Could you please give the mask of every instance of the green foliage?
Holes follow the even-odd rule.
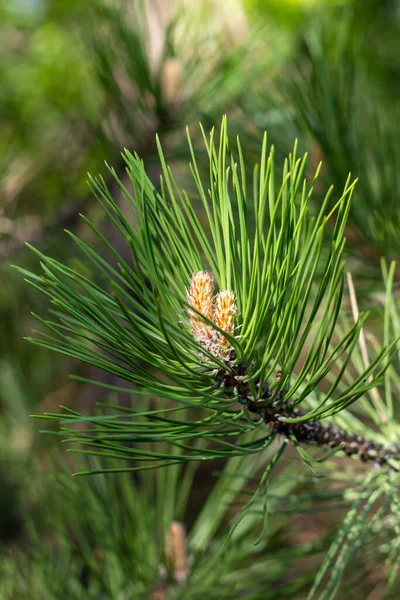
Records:
[[[18,509],[32,518],[26,549],[13,549],[1,563],[0,597],[116,597],[151,594],[162,581],[158,568],[165,564],[165,535],[172,518],[187,522],[191,573],[183,588],[169,571],[168,597],[305,598],[368,597],[374,580],[381,595],[387,579],[387,597],[395,597],[398,579],[398,469],[393,448],[384,468],[363,468],[358,461],[332,455],[342,448],[311,448],[293,434],[282,438],[261,413],[270,406],[296,402],[293,431],[325,418],[348,436],[366,436],[376,444],[396,444],[400,433],[398,424],[399,368],[394,342],[400,335],[395,265],[382,263],[386,299],[375,268],[373,291],[370,276],[366,281],[374,321],[359,313],[354,290],[350,284],[350,305],[343,279],[343,255],[356,278],[361,268],[351,257],[364,256],[363,268],[380,265],[380,255],[397,258],[398,189],[397,112],[398,10],[395,2],[348,3],[352,10],[327,11],[296,2],[296,10],[263,4],[283,23],[281,32],[257,12],[257,26],[231,12],[227,29],[207,3],[175,14],[157,29],[146,2],[124,3],[116,10],[96,1],[87,5],[58,0],[36,11],[18,11],[18,3],[2,2],[2,72],[6,87],[1,109],[2,174],[1,251],[5,257],[27,239],[39,247],[44,274],[27,276],[46,296],[22,292],[8,272],[1,293],[3,327],[0,380],[1,406],[0,447],[5,504],[0,526]],[[70,462],[71,469],[99,474],[70,481],[67,474],[58,487],[43,485],[43,473],[35,472],[29,458],[50,440],[48,436],[35,443],[35,422],[28,423],[27,410],[64,379],[59,362],[18,343],[19,331],[31,328],[26,305],[41,313],[48,297],[55,303],[40,344],[113,373],[105,387],[106,400],[91,417],[79,383],[65,402],[57,391],[43,406],[71,403],[61,414],[49,413],[49,426],[61,422],[61,436],[88,460]],[[187,295],[191,274],[202,268],[212,272],[219,289],[234,289],[238,308],[229,357],[217,357],[193,336]],[[96,172],[104,155],[117,169],[91,183],[109,218],[107,225],[92,205],[85,206],[87,229],[59,212],[60,206],[87,199],[82,172]],[[231,134],[240,132],[241,147],[216,134],[199,149],[197,133],[186,146],[180,123],[203,121],[208,131],[222,112],[229,113]],[[204,468],[196,485],[197,461],[213,469],[221,457],[227,465],[197,518]],[[160,131],[166,155],[178,184],[162,158],[162,182],[156,187],[154,131]],[[305,528],[317,529],[315,545],[295,540],[299,515],[306,514]],[[48,234],[66,225],[77,245],[54,243]],[[267,384],[273,395],[255,406],[240,396],[240,389],[250,390],[254,399]],[[269,157],[266,142],[259,161],[260,132],[265,129],[276,147]],[[222,385],[242,368],[246,371],[239,390]],[[147,164],[127,152],[121,162],[117,153],[122,145],[136,148]],[[192,180],[185,177],[179,160],[192,154]],[[12,258],[31,272],[37,255]],[[22,482],[34,472],[37,490],[32,496]],[[282,170],[283,159],[295,136],[300,141]],[[102,475],[103,470],[136,470],[135,474]],[[306,146],[312,150],[307,163],[298,157]],[[360,179],[356,187],[347,179],[349,170]],[[317,523],[322,512],[330,534]],[[99,388],[92,387],[91,402],[99,398]],[[140,551],[130,527],[141,535]],[[97,376],[79,366],[79,372],[90,378]],[[162,40],[155,58],[153,40]],[[256,160],[260,165],[253,174],[249,167]],[[358,277],[355,287],[364,305]],[[310,579],[321,564],[313,587]],[[83,263],[72,255],[83,251]],[[191,200],[180,190],[181,180]]]
[[[226,525],[231,520],[230,507],[235,498],[239,499],[252,485],[251,479],[268,454],[230,459],[216,481],[210,478],[210,492],[200,511],[193,506],[192,483],[198,474],[196,464],[184,469],[180,466],[158,471],[150,478],[147,473],[138,474],[134,480],[129,475],[107,476],[101,475],[72,481],[62,460],[57,461],[58,477],[51,485],[52,495],[41,508],[41,517],[27,523],[29,546],[24,555],[17,549],[1,549],[0,593],[3,600],[19,600],[27,595],[58,599],[61,594],[69,600],[105,597],[116,600],[128,597],[155,598],[158,589],[164,599],[237,598],[251,599],[257,597],[273,598],[277,588],[286,598],[296,590],[304,589],[305,582],[310,581],[312,571],[308,570],[297,580],[281,581],[282,576],[301,556],[300,547],[289,551],[284,547],[285,532],[282,519],[277,518],[263,543],[256,547],[247,541],[262,527],[262,515],[255,513],[236,530],[229,544],[224,546],[226,539]],[[270,508],[279,512],[280,498],[284,498],[299,482],[293,476],[280,478],[271,488]],[[265,550],[275,537],[279,551],[271,557]],[[180,525],[184,519],[192,523],[185,536]],[[311,554],[314,546],[306,545],[303,552]],[[45,541],[40,535],[42,528],[47,534]]]
[[[281,184],[275,182],[273,152],[268,155],[265,137],[259,167],[255,168],[251,203],[246,185],[242,154],[238,144],[239,164],[231,154],[224,120],[218,145],[212,132],[209,140],[204,138],[210,162],[210,181],[206,184],[200,179],[195,156],[192,151],[192,173],[207,216],[211,239],[206,234],[186,194],[179,191],[160,151],[163,174],[160,194],[147,177],[140,159],[126,151],[125,158],[133,188],[132,196],[113,173],[123,193],[128,216],[116,205],[102,180],[92,181],[93,188],[105,211],[132,252],[132,267],[115,251],[92,223],[88,223],[115,256],[117,264],[114,268],[75,236],[71,236],[86,256],[103,274],[110,291],[100,288],[78,272],[38,253],[43,264],[44,276],[28,275],[30,282],[52,300],[59,321],[41,321],[52,331],[36,343],[110,372],[151,394],[202,409],[204,415],[190,428],[159,413],[138,411],[137,420],[122,423],[104,416],[95,420],[100,427],[98,441],[93,431],[71,431],[70,437],[88,446],[101,442],[104,452],[125,459],[132,457],[148,460],[136,446],[129,449],[117,441],[166,440],[180,447],[187,438],[214,438],[219,450],[207,452],[207,458],[254,452],[270,444],[272,438],[263,436],[251,444],[235,442],[234,446],[223,438],[244,434],[261,425],[246,419],[244,408],[238,411],[233,408],[239,398],[227,395],[224,387],[215,388],[215,370],[230,371],[229,363],[214,355],[197,341],[187,324],[186,290],[192,273],[207,269],[212,272],[220,290],[234,290],[238,309],[235,336],[227,336],[236,356],[233,362],[246,364],[246,381],[261,390],[279,368],[283,374],[279,381],[271,385],[273,402],[283,388],[296,405],[305,401],[341,359],[341,368],[316,408],[290,422],[315,420],[337,413],[379,383],[387,364],[386,358],[391,346],[379,353],[365,372],[354,380],[342,394],[336,392],[357,340],[364,317],[333,343],[343,292],[343,234],[353,188],[347,181],[343,193],[331,210],[327,209],[331,191],[316,216],[309,215],[309,200],[316,180],[309,187],[303,179],[306,158],[297,159],[294,151],[285,164]],[[328,252],[322,250],[328,222],[334,217],[336,221]],[[249,225],[250,210],[254,211],[256,226],[252,236]],[[183,458],[197,459],[202,455],[192,449]],[[153,454],[158,461],[172,460],[173,456]],[[63,421],[76,422],[77,414],[66,414]],[[142,429],[146,422],[152,422],[151,430]],[[301,368],[296,367],[302,352]],[[365,381],[374,370],[374,378]],[[254,387],[255,402],[259,398]]]
[[[147,176],[140,158],[124,151],[132,194],[111,169],[124,198],[125,211],[115,203],[102,178],[91,180],[92,188],[107,215],[131,251],[130,261],[124,260],[91,221],[84,219],[112,254],[109,263],[75,235],[70,234],[86,258],[102,273],[105,284],[101,287],[82,274],[38,252],[44,274],[25,273],[29,282],[53,301],[52,320],[37,317],[50,333],[41,332],[35,343],[90,364],[129,382],[133,388],[105,385],[110,392],[131,395],[132,407],[104,403],[98,416],[84,416],[68,408],[61,414],[46,414],[44,418],[60,421],[65,439],[84,447],[74,452],[106,458],[112,466],[101,463],[82,473],[141,471],[163,466],[173,468],[196,461],[257,457],[260,452],[269,452],[270,459],[230,535],[253,513],[263,520],[263,539],[271,506],[269,494],[272,474],[287,446],[288,439],[276,446],[274,432],[262,418],[252,419],[250,405],[279,405],[285,397],[309,411],[282,418],[293,426],[329,417],[354,434],[363,431],[362,419],[346,411],[356,400],[359,413],[373,419],[381,433],[370,434],[376,439],[397,439],[391,391],[399,379],[391,361],[396,357],[399,323],[392,296],[394,265],[383,269],[387,291],[383,345],[375,341],[373,359],[366,359],[360,339],[366,315],[358,316],[352,287],[353,324],[342,308],[344,231],[354,185],[347,181],[342,194],[332,203],[330,189],[318,212],[314,212],[311,200],[318,173],[309,185],[304,178],[307,157],[296,158],[296,147],[283,166],[281,182],[277,182],[272,148],[268,155],[266,136],[249,193],[245,165],[239,140],[235,152],[228,139],[225,118],[218,138],[213,130],[208,138],[202,133],[210,165],[208,182],[200,176],[190,136],[191,170],[207,220],[207,228],[200,222],[186,193],[179,189],[159,147],[162,172],[159,193]],[[309,598],[326,582],[321,598],[331,598],[337,593],[347,564],[373,533],[387,538],[386,520],[397,516],[395,497],[398,474],[383,470],[354,476],[343,490],[342,500],[354,502],[318,574]],[[220,290],[234,290],[237,307],[235,330],[229,334],[192,306],[187,291],[192,273],[210,270]],[[192,332],[193,317],[227,338],[231,349],[229,356],[213,352]],[[232,372],[234,378],[238,365],[245,365],[241,380],[251,391],[251,400],[219,383]],[[301,447],[295,435],[289,435],[305,464],[315,473],[319,462],[325,463],[337,448],[318,458]],[[385,542],[393,581],[397,568],[394,554],[397,542]],[[148,393],[161,400],[144,408],[140,399]],[[267,381],[271,395],[261,395]],[[395,465],[396,451],[392,451],[390,464]],[[326,481],[320,499],[329,488]],[[280,376],[270,383],[279,368]]]
[[[328,11],[317,23],[314,19],[302,33],[298,56],[284,73],[282,89],[283,95],[289,103],[288,109],[298,124],[301,135],[306,134],[311,140],[316,155],[321,157],[325,165],[325,182],[339,185],[350,170],[359,180],[350,214],[349,241],[353,248],[374,266],[379,266],[380,256],[397,259],[400,253],[397,232],[400,221],[398,202],[400,187],[399,173],[400,155],[398,148],[398,94],[389,65],[384,69],[377,64],[377,52],[373,57],[366,47],[366,40],[375,39],[384,25],[384,9],[372,2],[369,9],[375,21],[368,24],[368,30],[360,28],[359,19],[367,17],[355,9]],[[394,46],[386,40],[398,39],[398,19],[388,5],[386,19],[391,15],[391,24],[384,36],[379,37],[378,53],[389,58]],[[336,26],[330,27],[334,19]]]
[[[234,289],[239,310],[236,326],[241,335],[227,336],[235,351],[237,361],[246,361],[248,381],[267,381],[279,366],[284,373],[273,389],[276,397],[282,387],[288,386],[287,397],[297,396],[294,403],[305,401],[340,359],[340,370],[320,404],[299,420],[317,419],[340,411],[381,381],[380,377],[387,366],[387,349],[380,352],[374,362],[341,393],[331,400],[350,361],[348,349],[354,348],[363,320],[352,326],[327,354],[337,322],[343,290],[343,232],[353,186],[346,185],[344,192],[332,211],[326,211],[329,194],[317,217],[308,217],[308,203],[315,180],[310,189],[301,181],[306,161],[291,155],[283,170],[283,182],[275,192],[273,153],[267,156],[265,139],[259,168],[255,168],[253,192],[256,226],[254,238],[249,239],[247,191],[244,176],[244,166],[239,145],[239,165],[231,158],[227,167],[229,146],[223,121],[219,147],[214,147],[214,133],[205,141],[210,160],[210,200],[206,196],[193,153],[192,172],[209,221],[211,240],[207,238],[185,193],[179,192],[161,153],[163,172],[160,195],[146,176],[140,158],[125,153],[134,192],[133,197],[121,184],[130,219],[116,206],[102,180],[92,182],[104,209],[132,250],[133,268],[115,252],[118,270],[107,263],[84,243],[72,236],[86,255],[101,269],[114,293],[105,292],[82,275],[40,254],[45,276],[30,275],[30,283],[52,299],[61,322],[41,321],[57,336],[45,334],[45,340],[33,340],[45,347],[64,352],[108,371],[157,396],[181,402],[184,406],[200,407],[210,412],[205,421],[198,421],[199,437],[211,435],[202,433],[205,423],[224,431],[224,418],[230,426],[245,415],[228,410],[239,398],[226,398],[225,389],[214,389],[215,369],[229,369],[229,364],[203,347],[193,335],[187,322],[186,290],[191,273],[210,267],[220,289]],[[182,424],[172,422],[166,427],[162,416],[159,431],[144,434],[153,441],[166,436],[173,442],[188,436]],[[326,225],[337,211],[330,253],[321,256],[321,247]],[[307,340],[310,347],[299,372],[294,369]],[[135,440],[134,431],[129,429],[116,438]],[[364,381],[379,363],[383,364],[375,379]],[[100,416],[95,422],[112,428],[112,420]],[[164,411],[158,409],[137,415],[147,418]],[[313,284],[317,286],[314,302],[308,306]],[[235,204],[228,190],[231,183],[235,196]],[[324,274],[317,285],[318,266]],[[131,423],[118,423],[118,428],[131,427]],[[204,318],[207,323],[218,330],[214,323]],[[76,421],[75,415],[64,419]],[[240,434],[240,428],[229,435]],[[174,429],[181,433],[174,438]]]

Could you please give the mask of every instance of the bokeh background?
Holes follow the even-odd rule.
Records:
[[[89,270],[64,232],[65,228],[96,244],[78,213],[90,216],[117,247],[119,242],[87,187],[87,173],[107,175],[105,160],[124,178],[124,168],[119,152],[125,147],[140,154],[155,185],[160,177],[154,134],[158,131],[170,165],[184,188],[195,193],[187,168],[186,124],[200,147],[199,120],[208,131],[227,113],[231,136],[239,134],[249,168],[256,160],[265,129],[281,163],[298,138],[300,151],[309,151],[311,172],[323,160],[322,177],[315,202],[332,182],[340,190],[350,171],[359,181],[349,221],[347,260],[355,280],[360,306],[370,308],[379,329],[379,299],[382,295],[381,258],[400,260],[400,3],[394,0],[227,0],[223,2],[179,0],[106,0],[0,0],[0,321],[0,544],[2,556],[0,598],[61,598],[62,589],[65,598],[145,598],[152,574],[136,572],[134,577],[147,582],[142,591],[126,592],[126,574],[132,568],[138,550],[124,540],[115,552],[116,563],[131,551],[131,561],[121,570],[119,582],[101,584],[104,548],[99,540],[111,537],[109,512],[127,511],[126,505],[139,501],[128,485],[122,494],[101,479],[101,494],[92,498],[91,484],[70,482],[69,474],[76,466],[61,448],[61,437],[39,434],[44,424],[29,417],[31,413],[57,412],[59,405],[90,413],[106,393],[99,388],[89,388],[69,379],[70,372],[110,383],[106,376],[29,344],[24,338],[36,327],[32,312],[45,313],[47,304],[10,265],[36,270],[38,258],[26,248],[26,241],[67,264]],[[276,558],[272,572],[287,598],[302,598],[307,576],[301,562],[287,574],[282,548],[294,553],[299,545],[318,543],[335,527],[335,511],[326,518],[311,514],[297,523],[283,545],[281,533],[271,542]],[[203,470],[186,516],[189,525],[212,485],[212,474]],[[359,598],[381,598],[379,576],[359,585]],[[78,581],[76,589],[59,587],[63,569]],[[53,575],[44,567],[54,558]],[[121,564],[105,576],[110,582]],[[81,513],[77,524],[76,506]]]

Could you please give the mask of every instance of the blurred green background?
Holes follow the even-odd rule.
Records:
[[[124,176],[120,152],[124,146],[139,153],[156,185],[159,175],[154,135],[159,133],[169,162],[185,190],[194,191],[186,165],[185,125],[199,142],[198,121],[209,130],[227,113],[232,137],[238,133],[250,167],[256,161],[264,129],[282,160],[298,137],[300,149],[309,151],[314,167],[323,160],[322,179],[315,202],[331,183],[341,189],[350,171],[359,180],[348,227],[348,265],[355,278],[360,306],[370,307],[372,299],[382,293],[380,258],[400,259],[400,3],[395,0],[301,0],[157,1],[0,0],[0,247],[1,267],[0,308],[0,542],[2,556],[7,557],[1,598],[59,598],[61,588],[50,586],[51,574],[42,571],[36,588],[24,587],[21,581],[30,571],[18,571],[32,547],[54,548],[50,530],[64,527],[63,544],[83,548],[75,539],[90,529],[89,516],[68,533],[73,502],[85,503],[91,492],[82,493],[81,482],[67,494],[55,475],[74,471],[75,464],[60,451],[60,437],[38,434],[43,424],[28,417],[30,413],[57,412],[59,404],[89,413],[106,392],[83,387],[67,378],[71,372],[107,381],[106,376],[31,346],[24,339],[35,326],[31,312],[46,313],[44,300],[24,283],[11,264],[36,269],[36,259],[25,246],[25,241],[61,260],[88,270],[63,230],[68,228],[94,243],[78,214],[89,214],[117,246],[118,242],[87,188],[87,173],[107,175],[104,160]],[[87,552],[77,551],[80,588],[63,590],[65,598],[146,598],[146,585],[133,596],[124,594],[117,585],[105,593],[101,585],[89,594],[84,568],[97,582],[93,547],[100,545],[97,539]],[[309,516],[296,539],[286,543],[286,548],[307,542],[305,532],[315,528],[318,540],[328,527]],[[285,558],[276,558],[276,580],[284,581],[286,597],[304,597],[284,571]],[[129,492],[96,501],[115,504],[114,510],[124,512]],[[201,482],[191,502],[201,505]],[[200,481],[212,479],[211,473],[202,473]],[[108,534],[91,530],[89,538]],[[186,519],[193,522],[193,510],[187,510]],[[273,547],[279,557],[280,536]],[[91,514],[90,499],[83,513]],[[134,576],[151,581],[151,574]],[[379,329],[379,309],[374,317]],[[118,552],[138,551],[119,548]]]

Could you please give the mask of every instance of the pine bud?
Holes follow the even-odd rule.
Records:
[[[225,289],[217,294],[215,305],[214,322],[220,328],[231,335],[234,333],[234,321],[237,308],[235,302],[235,296],[233,292]],[[226,353],[230,348],[230,344],[226,338],[220,333],[218,333],[219,343],[222,351],[221,354]]]
[[[210,275],[206,272],[201,271],[192,275],[190,287],[187,296],[189,304],[203,315],[211,321],[213,318],[213,283]],[[210,346],[214,336],[214,329],[209,325],[204,322],[200,315],[192,311],[189,311],[191,329],[195,338],[207,348]]]
[[[235,304],[235,295],[232,291],[226,290],[219,292],[214,301],[213,296],[213,283],[210,275],[206,272],[201,271],[192,275],[190,287],[187,293],[188,303],[194,308],[224,331],[233,336],[234,330],[234,323],[237,308]],[[189,310],[189,321],[192,332],[197,341],[210,352],[219,358],[226,359],[231,347],[226,337],[221,333],[215,330],[213,326],[206,323],[199,314]]]

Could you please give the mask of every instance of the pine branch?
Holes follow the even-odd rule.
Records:
[[[349,433],[336,427],[316,421],[287,422],[287,420],[303,418],[304,414],[295,408],[290,399],[286,399],[284,390],[280,391],[272,402],[268,402],[273,394],[267,382],[263,385],[263,391],[259,390],[259,383],[253,381],[249,386],[245,364],[241,363],[235,365],[234,361],[226,363],[230,371],[221,370],[217,373],[216,378],[229,397],[234,398],[248,409],[251,413],[259,416],[265,424],[269,425],[273,434],[281,435],[289,439],[295,438],[297,442],[340,449],[348,456],[357,455],[362,462],[372,461],[378,466],[389,465],[393,470],[398,471],[391,463],[390,458],[400,458],[400,447],[396,445],[386,447],[367,439],[363,436]],[[259,391],[259,398],[255,400],[253,394],[254,388]],[[280,371],[278,377],[282,376]]]
[[[285,164],[280,187],[276,189],[273,148],[267,155],[267,138],[263,142],[259,167],[255,167],[253,187],[254,201],[250,209],[243,155],[238,142],[238,160],[233,156],[224,118],[218,144],[214,132],[204,140],[210,164],[209,198],[207,197],[190,137],[189,148],[192,158],[192,173],[208,220],[209,238],[185,193],[178,189],[157,141],[163,173],[160,194],[145,173],[141,160],[127,151],[124,156],[133,188],[132,196],[111,168],[128,211],[122,211],[101,179],[93,182],[93,189],[132,257],[131,261],[85,218],[86,222],[114,256],[117,267],[112,266],[77,237],[69,234],[86,256],[103,275],[112,292],[93,283],[87,277],[38,252],[45,274],[39,276],[24,272],[31,284],[51,299],[56,307],[51,319],[36,318],[50,331],[33,341],[46,348],[69,355],[128,381],[138,391],[201,410],[199,420],[184,425],[161,414],[134,414],[123,436],[118,421],[95,417],[93,430],[68,429],[68,438],[89,448],[86,452],[106,453],[123,460],[131,458],[148,463],[145,468],[176,461],[175,453],[154,452],[148,457],[135,446],[144,439],[159,443],[167,437],[172,446],[187,449],[177,460],[215,459],[258,451],[271,445],[271,435],[264,435],[249,445],[240,437],[259,427],[253,422],[247,422],[231,408],[237,400],[214,380],[233,377],[231,388],[242,388],[242,396],[253,412],[266,405],[266,421],[284,434],[297,433],[299,441],[328,442],[366,458],[377,452],[377,461],[383,460],[384,449],[348,439],[313,423],[339,413],[379,384],[392,358],[397,341],[388,341],[366,368],[344,388],[341,384],[367,315],[362,315],[340,335],[336,337],[343,293],[343,269],[344,231],[354,185],[347,181],[343,193],[330,210],[331,190],[327,195],[318,213],[310,217],[309,206],[318,173],[309,186],[303,179],[307,158],[296,158],[296,147]],[[331,373],[333,378],[323,400],[307,414],[296,411]],[[214,439],[216,449],[201,453],[185,442],[190,439]],[[69,411],[65,415],[48,414],[67,425],[92,419]],[[283,410],[278,401],[283,389],[294,406]],[[283,372],[267,394],[265,387],[278,368]],[[326,229],[334,214],[336,218],[332,233]],[[142,430],[141,417],[153,425]],[[250,217],[255,220],[255,230],[251,233]],[[126,389],[109,386],[126,394]],[[129,449],[123,440],[134,443]]]

